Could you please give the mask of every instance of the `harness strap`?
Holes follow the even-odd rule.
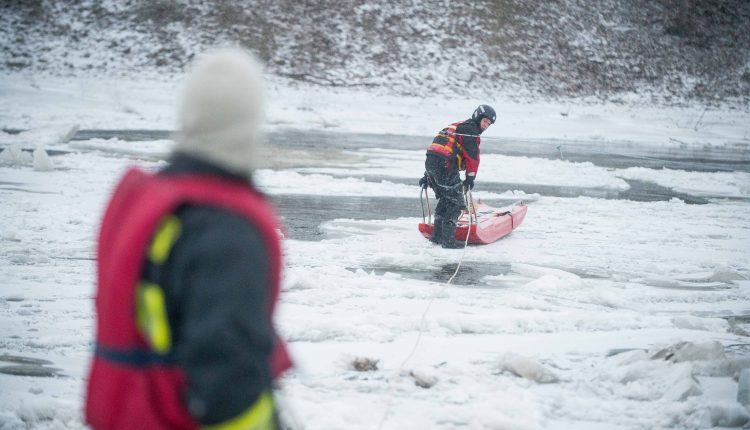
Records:
[[[457,166],[459,170],[464,170],[462,153],[463,149],[461,144],[455,136],[464,136],[461,134],[456,134],[455,131],[458,127],[458,123],[451,125],[440,131],[428,148],[428,151],[440,154],[441,155],[446,158],[455,158]]]
[[[171,365],[177,362],[176,357],[172,354],[160,355],[144,349],[137,347],[126,349],[111,348],[97,343],[95,347],[95,355],[100,358],[106,361],[132,367],[144,367],[154,365]]]

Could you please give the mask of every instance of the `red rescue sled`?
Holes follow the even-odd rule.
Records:
[[[480,202],[474,202],[473,209],[464,211],[458,220],[455,235],[455,240],[464,241],[469,234],[468,244],[488,244],[496,241],[510,233],[522,223],[527,212],[527,205],[520,200],[510,205],[500,208],[494,208]],[[423,236],[430,239],[433,229],[431,213],[426,217],[423,216],[423,221],[418,227]],[[428,203],[428,212],[430,212]]]

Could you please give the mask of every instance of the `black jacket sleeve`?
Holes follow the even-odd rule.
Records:
[[[202,424],[215,424],[237,416],[250,408],[262,392],[270,390],[271,382],[268,359],[272,350],[273,334],[268,317],[268,301],[269,264],[264,244],[259,231],[238,215],[213,207],[183,207],[177,214],[182,223],[182,233],[175,244],[165,267],[165,286],[171,323],[174,333],[174,349],[178,360],[186,373],[188,389],[187,405],[192,415]]]

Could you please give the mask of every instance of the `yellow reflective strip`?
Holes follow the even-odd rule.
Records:
[[[234,418],[221,423],[202,427],[205,430],[276,430],[276,423],[274,417],[274,407],[272,398],[269,392],[266,391],[260,395],[257,401],[246,411]]]
[[[161,354],[165,354],[169,352],[171,348],[171,332],[167,315],[164,293],[161,287],[156,284],[145,282],[140,282],[136,296],[136,318],[138,326],[142,334],[146,337],[154,352]]]
[[[159,226],[149,249],[149,259],[156,264],[161,264],[166,261],[173,245],[179,236],[181,231],[181,222],[175,215],[169,215],[162,220]]]

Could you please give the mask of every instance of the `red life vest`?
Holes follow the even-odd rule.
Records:
[[[118,186],[109,204],[100,230],[97,254],[98,275],[96,351],[89,377],[86,408],[86,422],[94,428],[121,429],[198,429],[198,424],[189,413],[185,404],[186,382],[184,372],[171,356],[156,354],[139,330],[136,321],[136,287],[141,277],[146,251],[159,222],[182,204],[204,204],[223,208],[243,216],[261,232],[268,253],[270,273],[269,294],[270,318],[278,298],[280,287],[281,255],[276,218],[265,200],[242,183],[199,175],[152,175],[135,168],[128,171]],[[277,337],[269,363],[271,373],[274,378],[292,365],[285,346]]]
[[[439,132],[427,150],[428,155],[430,153],[439,155],[446,160],[446,169],[453,169],[454,167],[461,171],[465,170],[467,175],[475,177],[479,166],[479,153],[480,137],[481,131],[476,134],[469,134],[457,133],[458,127],[472,120],[454,123],[443,129]],[[465,136],[474,138],[471,152],[467,150],[465,146]],[[475,142],[476,149],[472,149]]]
[[[458,122],[450,125],[439,132],[427,150],[429,152],[437,153],[447,159],[451,159],[455,158],[458,169],[462,170],[466,169],[463,163],[463,150],[461,139],[456,134],[456,128],[462,123]]]

